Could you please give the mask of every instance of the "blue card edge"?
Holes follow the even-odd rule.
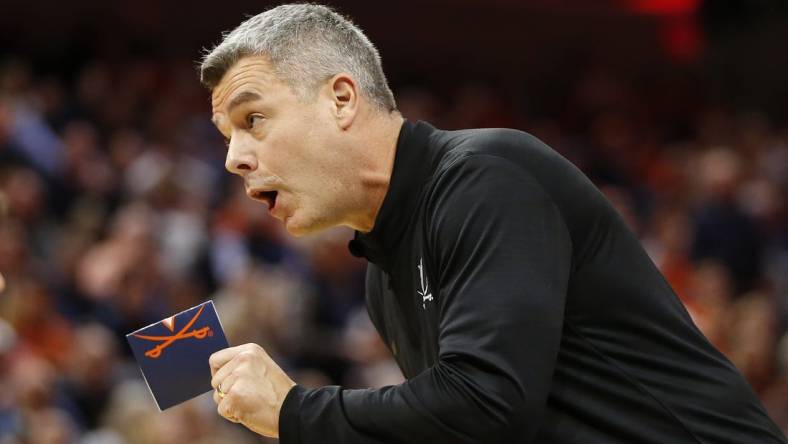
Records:
[[[203,305],[210,304],[214,310],[217,316],[217,319],[219,319],[218,312],[215,307],[213,300],[208,300],[192,307],[188,308],[170,316],[164,318],[158,321],[152,323],[127,334],[126,333],[126,337],[131,336],[139,332],[162,322],[166,319],[170,317],[175,317],[180,315],[188,311],[198,308]],[[219,320],[220,326],[222,322]],[[224,330],[222,325],[223,332]]]
[[[153,392],[142,369],[142,367],[138,365],[138,368],[140,372],[152,398],[153,398],[157,408],[159,412],[163,412],[162,408],[161,407],[157,398]]]

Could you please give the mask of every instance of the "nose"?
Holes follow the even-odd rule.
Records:
[[[256,157],[251,152],[240,152],[232,143],[228,150],[225,165],[226,170],[233,174],[242,175],[255,171],[257,169],[258,165]]]

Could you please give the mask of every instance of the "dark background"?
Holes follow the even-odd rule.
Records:
[[[470,80],[489,83],[527,105],[534,112],[553,112],[582,71],[599,65],[628,75],[637,85],[651,91],[669,87],[672,82],[692,84],[700,104],[710,103],[765,110],[780,118],[786,117],[788,62],[788,4],[779,0],[597,0],[590,2],[575,0],[468,0],[376,2],[350,0],[328,3],[360,25],[380,50],[392,86],[423,84],[446,96],[454,86]],[[87,61],[95,58],[122,64],[132,59],[155,60],[183,59],[198,62],[201,48],[209,48],[219,41],[220,32],[234,28],[242,19],[276,3],[253,1],[236,1],[223,4],[201,0],[186,2],[139,1],[131,2],[39,2],[5,1],[0,19],[0,44],[6,54],[26,58],[35,69],[70,77]]]

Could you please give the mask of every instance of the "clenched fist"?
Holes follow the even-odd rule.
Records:
[[[249,343],[235,347],[231,347],[214,353],[209,360],[212,376],[211,384],[214,389],[213,399],[218,405],[218,413],[228,420],[242,424],[254,432],[269,437],[278,438],[280,409],[288,392],[295,384],[258,344]]]

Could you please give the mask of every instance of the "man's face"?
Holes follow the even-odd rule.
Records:
[[[247,194],[254,199],[268,204],[270,214],[283,221],[289,233],[298,236],[339,224],[342,216],[343,177],[347,177],[348,169],[343,163],[341,131],[336,123],[333,104],[327,90],[321,88],[316,99],[308,103],[302,102],[288,85],[276,78],[266,56],[243,57],[228,71],[212,92],[213,122],[228,141],[226,170],[243,177]]]

